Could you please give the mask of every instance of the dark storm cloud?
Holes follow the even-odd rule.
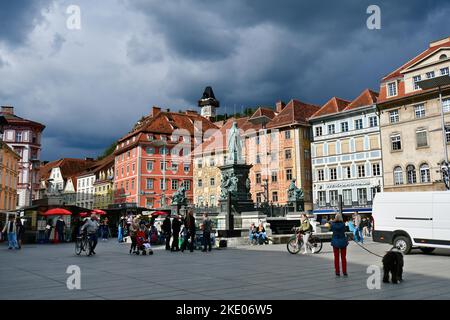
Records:
[[[429,42],[450,35],[448,20],[450,5],[448,1],[428,0],[342,0],[338,1],[270,0],[153,0],[116,0],[104,1],[76,0],[81,9],[83,28],[77,32],[65,29],[66,9],[71,0],[0,1],[0,102],[18,106],[19,114],[47,124],[43,154],[48,160],[65,156],[95,156],[128,131],[142,115],[148,114],[151,104],[176,110],[195,108],[205,86],[211,85],[222,106],[220,113],[240,111],[242,107],[262,105],[273,106],[275,101],[296,98],[309,103],[323,104],[334,95],[351,100],[367,87],[377,90],[382,77],[425,49]],[[382,30],[370,30],[366,28],[367,7],[373,4],[381,6]],[[29,34],[42,19],[40,11],[50,6],[45,25]],[[24,49],[19,53],[7,49],[21,45]]]
[[[44,10],[50,2],[50,0],[2,0],[0,6],[0,42],[3,41],[10,45],[15,46],[22,44],[25,40],[29,33],[34,27],[38,23],[42,20],[41,10]]]

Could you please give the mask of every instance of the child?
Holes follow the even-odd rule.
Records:
[[[151,250],[151,245],[148,240],[147,234],[146,233],[146,229],[145,225],[141,225],[138,232],[136,234],[136,244],[137,248],[135,252],[138,256],[140,253],[140,251],[142,251],[142,255],[148,255],[146,254],[152,255],[153,253],[152,248]]]

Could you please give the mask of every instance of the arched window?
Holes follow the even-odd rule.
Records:
[[[394,183],[395,185],[399,185],[403,184],[403,173],[402,168],[398,166],[399,167],[395,167],[393,173],[394,171]]]
[[[425,163],[420,166],[420,171],[421,183],[427,183],[431,182],[430,175],[430,170],[428,164]]]
[[[407,169],[407,183],[410,184],[415,184],[417,182],[416,175],[416,170],[414,165],[408,165],[406,171]]]
[[[446,54],[442,54],[439,58],[441,60],[443,60],[447,58],[447,55]]]

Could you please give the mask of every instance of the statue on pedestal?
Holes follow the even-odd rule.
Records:
[[[187,205],[186,190],[184,184],[182,184],[180,188],[175,192],[172,198],[172,203],[181,206],[185,206]]]
[[[295,179],[291,181],[291,182],[288,189],[288,203],[295,206],[297,208],[298,208],[298,204],[301,204],[303,201],[304,203],[304,195],[303,191],[299,188],[296,187],[296,181]]]
[[[228,141],[227,140],[228,153],[228,157],[227,162],[230,164],[235,164],[242,163],[243,161],[243,157],[242,153],[243,145],[242,141],[237,124],[238,123],[234,122],[229,132]]]

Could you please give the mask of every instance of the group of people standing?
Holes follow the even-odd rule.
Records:
[[[25,228],[20,218],[13,215],[10,215],[2,230],[2,235],[3,233],[8,242],[8,249],[11,250],[15,249],[16,250],[20,250],[22,247],[22,239],[25,232]],[[3,236],[0,235],[0,239],[3,239]]]

